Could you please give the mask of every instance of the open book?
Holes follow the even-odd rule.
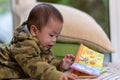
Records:
[[[81,72],[79,73],[84,73],[88,75],[99,76],[103,65],[104,58],[104,54],[97,52],[87,47],[82,44],[81,44],[77,54],[74,62],[71,66],[72,69]]]

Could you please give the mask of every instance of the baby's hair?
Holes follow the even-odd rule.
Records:
[[[54,18],[55,18],[63,23],[63,18],[61,14],[55,7],[50,4],[46,3],[42,3],[44,4],[39,4],[34,7],[31,11],[28,17],[27,24],[28,29],[30,30],[30,26],[33,25],[35,25],[40,31],[42,27],[46,25],[51,17]]]

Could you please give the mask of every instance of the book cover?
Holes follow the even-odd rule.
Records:
[[[81,44],[77,54],[74,62],[71,66],[72,69],[82,72],[86,74],[97,76],[101,75],[100,74],[101,69],[102,69],[104,58],[104,54],[97,52],[87,47],[82,44]]]

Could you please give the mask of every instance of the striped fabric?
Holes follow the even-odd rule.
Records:
[[[105,63],[104,66],[104,68],[108,70],[108,71],[102,74],[98,77],[95,79],[75,79],[78,80],[120,80],[120,63]]]
[[[104,63],[104,68],[105,68],[109,71],[107,72],[106,72],[97,78],[96,80],[120,80],[120,63],[107,63],[105,65]]]

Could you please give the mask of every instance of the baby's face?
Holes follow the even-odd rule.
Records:
[[[39,41],[43,49],[46,50],[50,49],[56,42],[57,38],[59,35],[61,31],[63,24],[58,20],[51,18],[46,26],[45,26],[37,33],[36,37]]]

